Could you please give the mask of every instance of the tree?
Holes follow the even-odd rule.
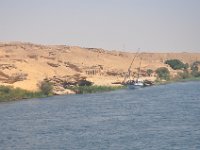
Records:
[[[169,72],[168,68],[164,67],[159,67],[161,68],[156,69],[156,72],[158,76],[160,79],[169,80],[170,76],[170,72]]]
[[[167,60],[166,59],[165,64],[168,64],[171,68],[175,70],[182,69],[187,69],[189,66],[187,63],[185,64],[179,60],[177,59],[170,59],[172,60]]]
[[[150,76],[152,76],[150,75],[154,72],[153,71],[152,69],[147,69],[147,71],[146,71],[149,77]]]

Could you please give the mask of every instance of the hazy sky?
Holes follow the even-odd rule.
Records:
[[[113,50],[136,50],[139,48],[143,51],[195,51],[200,52],[200,0],[0,0],[0,41],[22,41],[43,44],[54,44],[75,45],[85,47],[95,47]]]

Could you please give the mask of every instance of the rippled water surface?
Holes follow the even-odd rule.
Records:
[[[180,83],[157,86],[134,90],[128,90],[128,89],[112,92],[98,94],[78,95],[52,97],[44,99],[37,99],[22,101],[7,103],[0,103],[0,150],[23,150],[29,149],[34,150],[45,149],[50,150],[69,149],[80,150],[78,149],[89,150],[102,150],[100,149],[111,150],[200,150],[200,82],[188,82],[186,83]]]

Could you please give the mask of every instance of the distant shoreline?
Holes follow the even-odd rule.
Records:
[[[0,98],[0,103],[3,102],[7,102],[24,100],[28,99],[37,98],[45,98],[49,97],[54,96],[57,94],[44,95],[43,93],[39,92],[33,92],[25,90],[18,88],[13,88],[9,86],[1,86],[0,89],[1,93]],[[84,86],[82,87],[77,87],[67,88],[71,90],[72,90],[77,94],[85,94],[100,93],[112,91],[128,88],[125,86]],[[200,81],[200,78],[189,78],[187,79],[174,80],[163,82],[158,82],[154,84],[158,86],[160,85],[163,85],[177,83],[183,82]],[[12,94],[10,95],[8,95],[8,90],[9,92],[10,90]],[[7,94],[3,94],[2,91],[3,91]],[[7,98],[9,99],[3,99],[3,97]],[[71,95],[69,94],[62,94],[65,95]],[[2,89],[3,87],[3,90]]]
[[[1,86],[0,93],[0,101],[45,97],[55,94],[56,95],[64,94],[91,93],[115,90],[116,87],[112,84],[117,82],[121,83],[123,81],[129,67],[134,58],[134,62],[131,67],[131,77],[137,74],[139,65],[142,80],[156,81],[158,77],[168,80],[168,78],[159,77],[155,70],[165,68],[169,70],[170,76],[174,77],[185,78],[185,73],[188,77],[192,77],[189,69],[187,74],[182,70],[175,70],[165,63],[166,60],[170,60],[177,59],[186,64],[190,65],[200,59],[200,53],[181,52],[165,53],[141,52],[140,56],[136,57],[135,52],[128,52],[113,50],[108,51],[101,48],[89,48],[76,46],[58,45],[47,45],[19,42],[11,42],[1,43],[0,41],[0,84],[12,86],[16,88]],[[37,92],[39,88],[42,91],[38,86],[42,81],[47,81],[52,84],[54,93],[52,94],[48,92]],[[91,82],[99,87],[92,86],[83,88],[79,87],[70,88],[68,91],[66,87],[77,85],[80,80],[86,80]],[[157,82],[157,84],[164,84],[176,82],[182,82],[194,80],[198,80],[199,79],[189,78],[191,79],[173,80],[162,82]],[[44,90],[49,89],[46,87],[44,86]]]
[[[196,81],[200,81],[200,77],[195,78],[193,77],[189,78],[183,79],[174,80],[171,80],[163,82],[156,82],[155,86],[156,85],[162,85],[174,83],[185,82]]]

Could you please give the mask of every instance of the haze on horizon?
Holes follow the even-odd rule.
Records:
[[[116,0],[56,0],[19,0],[15,1],[11,0],[1,0],[0,5],[0,16],[1,20],[0,27],[0,41],[4,42],[11,41],[20,41],[44,44],[55,44],[74,45],[84,47],[93,47],[102,48],[110,50],[123,50],[127,51],[136,50],[139,48],[143,51],[153,51],[162,52],[166,51],[171,52],[175,51],[180,52],[200,52],[200,0]]]

